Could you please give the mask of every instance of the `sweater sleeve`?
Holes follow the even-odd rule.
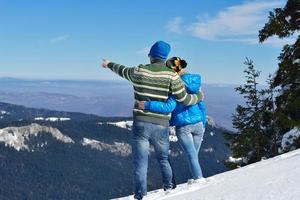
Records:
[[[146,101],[145,104],[145,110],[147,110],[158,113],[164,114],[168,114],[172,112],[175,108],[176,106],[176,102],[173,97],[169,97],[167,101],[168,102],[154,101]]]
[[[196,94],[188,94],[186,90],[185,86],[179,75],[178,76],[177,74],[173,76],[171,80],[170,89],[171,94],[175,97],[176,101],[177,101],[187,106],[192,105],[194,105],[201,101],[202,99],[203,98],[201,93],[199,92]]]
[[[108,64],[108,68],[109,68],[114,72],[123,78],[127,79],[127,80],[132,82],[133,72],[134,74],[135,68],[136,67],[128,68],[130,67],[126,67],[123,65],[118,64],[111,62]]]

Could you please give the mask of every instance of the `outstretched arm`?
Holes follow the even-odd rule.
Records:
[[[168,102],[154,101],[148,101],[144,102],[144,109],[147,110],[158,113],[164,114],[168,114],[172,112],[175,108],[176,106],[176,102],[173,97],[169,97],[167,101]]]
[[[177,101],[187,106],[196,104],[201,101],[202,101],[203,97],[204,96],[202,92],[200,92],[196,94],[188,94],[186,90],[185,86],[179,75],[175,75],[172,79],[170,89],[172,96],[173,94],[176,100]]]
[[[103,60],[102,66],[105,68],[109,68],[110,69],[117,74],[123,78],[124,78],[132,82],[132,76],[134,72],[135,68],[134,67],[132,68],[124,67],[126,66],[118,64],[108,61],[110,60],[104,59]]]

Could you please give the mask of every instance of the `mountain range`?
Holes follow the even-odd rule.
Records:
[[[97,115],[33,108],[0,102],[0,199],[109,199],[132,194],[131,135],[132,119],[128,117],[101,117]],[[206,130],[199,157],[204,176],[208,177],[228,170],[223,163],[230,155],[228,143],[223,136],[223,129],[217,127],[211,120]],[[177,183],[184,183],[189,177],[189,170],[184,155],[176,140],[176,136],[170,135],[171,161]],[[152,148],[149,157],[148,185],[150,190],[161,188],[162,184],[160,171]]]

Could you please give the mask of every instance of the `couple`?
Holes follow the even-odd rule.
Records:
[[[195,181],[202,177],[202,172],[198,160],[198,154],[203,136],[205,121],[205,108],[202,102],[203,97],[203,93],[199,92],[201,82],[200,75],[182,74],[182,69],[186,67],[187,63],[179,58],[174,57],[166,61],[171,49],[169,44],[162,41],[158,41],[152,46],[148,55],[150,59],[150,64],[129,68],[109,61],[104,59],[102,65],[104,68],[108,68],[122,77],[128,80],[133,84],[134,90],[135,103],[133,111],[133,140],[132,145],[134,169],[134,199],[142,199],[147,193],[147,173],[149,148],[150,142],[154,147],[157,159],[161,170],[164,190],[169,190],[173,188],[172,179],[172,169],[168,160],[169,148],[169,123],[176,126],[176,133],[181,146],[187,156],[192,177]]]

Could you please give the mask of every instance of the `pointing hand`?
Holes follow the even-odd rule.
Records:
[[[105,59],[103,59],[102,66],[103,68],[107,68],[107,67],[110,62],[109,60]]]

